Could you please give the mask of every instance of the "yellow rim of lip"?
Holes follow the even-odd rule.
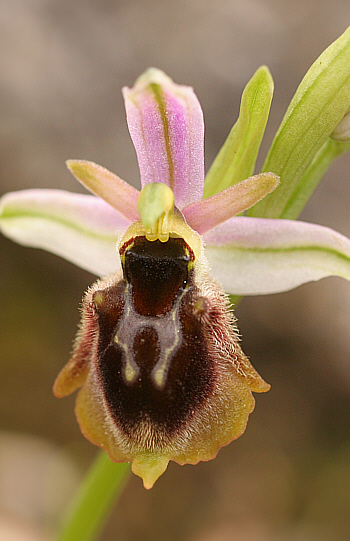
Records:
[[[199,234],[190,227],[186,222],[181,212],[175,208],[172,214],[167,218],[166,230],[162,230],[161,236],[157,235],[151,235],[147,232],[143,223],[141,220],[132,223],[121,238],[119,242],[118,249],[123,252],[123,248],[125,244],[129,244],[132,239],[139,236],[145,236],[150,241],[160,240],[161,242],[165,242],[170,238],[183,238],[194,254],[195,260],[200,257],[202,249],[202,242]],[[163,221],[163,226],[165,225]]]

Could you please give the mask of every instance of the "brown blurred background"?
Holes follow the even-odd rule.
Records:
[[[0,192],[35,187],[83,191],[64,167],[66,158],[83,158],[98,162],[137,186],[139,175],[134,151],[128,134],[120,88],[130,84],[149,65],[164,69],[176,82],[193,85],[203,107],[206,124],[206,161],[208,167],[235,120],[243,87],[259,65],[268,64],[277,86],[267,133],[262,150],[263,157],[296,87],[313,60],[350,25],[350,3],[346,0],[186,0],[174,2],[161,0],[2,0],[0,7],[0,41],[1,159]],[[216,460],[193,467],[172,465],[149,493],[133,475],[103,534],[102,541],[347,541],[350,537],[350,284],[333,277],[284,294],[247,298],[237,308],[244,349],[272,389],[268,394],[257,396],[257,405],[243,437],[220,451]],[[60,514],[97,450],[80,435],[73,413],[74,396],[60,401],[52,396],[53,379],[68,358],[79,317],[78,308],[82,293],[95,277],[50,254],[22,247],[0,238],[1,307],[0,426],[0,541],[48,539]],[[303,213],[303,219],[332,227],[350,237],[350,154],[335,163]]]

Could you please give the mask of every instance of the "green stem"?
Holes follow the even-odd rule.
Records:
[[[117,464],[112,462],[104,451],[101,451],[90,469],[78,491],[69,509],[63,524],[61,531],[57,537],[57,541],[93,541],[97,536],[103,526],[112,506],[116,499],[121,493],[124,486],[130,470],[130,465],[126,463]]]
[[[233,306],[235,309],[236,307],[242,299],[242,296],[240,295],[229,295],[230,302]]]

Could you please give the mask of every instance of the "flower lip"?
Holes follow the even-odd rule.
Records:
[[[144,235],[130,240],[124,248],[123,264],[124,280],[120,274],[100,280],[87,292],[83,305],[83,321],[72,359],[59,377],[69,381],[78,377],[83,389],[78,393],[76,413],[83,433],[93,442],[106,449],[114,461],[133,461],[133,471],[142,477],[147,488],[151,487],[171,459],[183,464],[214,458],[219,448],[236,438],[244,431],[248,416],[255,405],[251,391],[264,392],[269,388],[257,374],[240,348],[232,314],[228,309],[228,302],[219,286],[211,277],[203,262],[192,261],[184,238],[173,236],[165,243],[147,240]],[[88,363],[88,375],[83,367]],[[153,469],[149,463],[152,456]]]
[[[203,403],[207,401],[216,374],[215,365],[211,362],[201,320],[191,310],[196,289],[189,286],[192,279],[187,271],[186,256],[182,260],[181,269],[178,264],[181,251],[185,255],[182,239],[171,239],[168,244],[174,256],[162,261],[153,256],[145,262],[133,255],[149,241],[141,239],[140,244],[133,252],[131,262],[127,262],[126,274],[132,287],[125,286],[125,307],[116,326],[112,316],[113,305],[106,302],[99,307],[98,313],[99,335],[99,353],[96,367],[101,379],[101,390],[107,403],[109,412],[119,430],[129,439],[132,446],[139,446],[138,439],[142,440],[141,451],[150,450],[152,446],[161,451],[183,429]],[[147,275],[152,257],[157,268],[156,275],[152,272]],[[154,296],[154,279],[158,280],[157,295]],[[114,288],[116,295],[120,295],[120,288],[118,284]],[[187,284],[183,288],[180,283],[185,275]],[[113,296],[113,290],[105,294],[105,298]],[[141,276],[137,272],[142,266],[144,272]],[[166,248],[158,241],[159,250]],[[141,432],[142,425],[148,429]],[[120,305],[119,297],[116,304]]]

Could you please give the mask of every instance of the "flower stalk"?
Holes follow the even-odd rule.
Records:
[[[100,451],[71,503],[66,515],[63,520],[60,532],[57,534],[56,541],[94,541],[98,536],[104,525],[113,505],[121,494],[130,473],[130,467],[128,463],[116,464],[112,462],[104,451]]]

